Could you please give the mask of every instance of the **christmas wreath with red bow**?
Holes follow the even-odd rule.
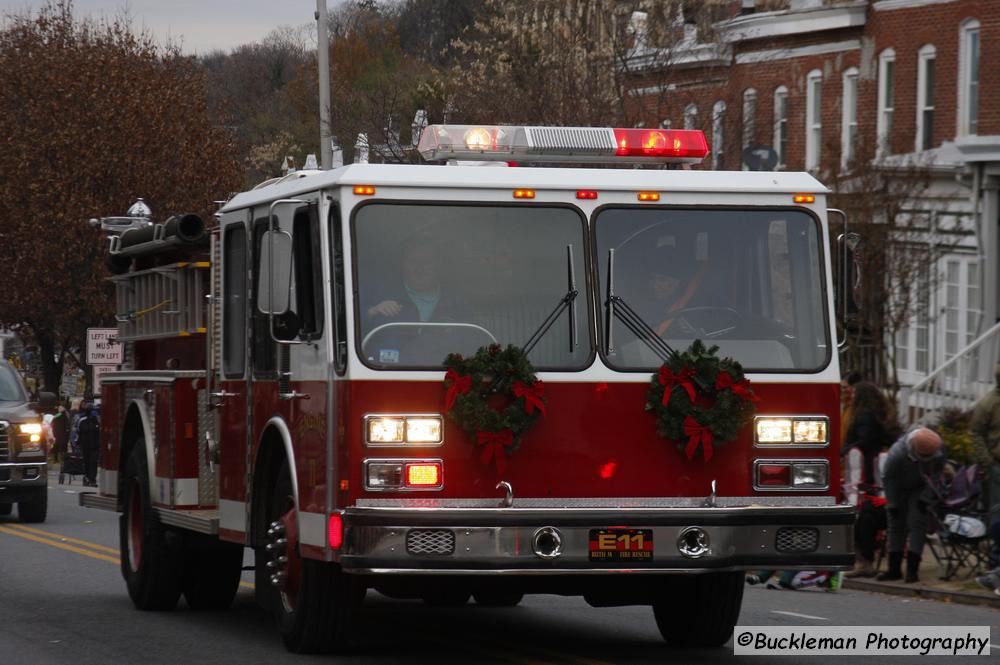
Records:
[[[474,357],[466,358],[459,354],[450,354],[445,360],[445,414],[470,436],[472,444],[480,448],[480,459],[485,465],[494,462],[498,471],[503,472],[506,467],[506,457],[520,447],[524,433],[545,413],[544,385],[535,375],[533,367],[522,350],[512,344],[504,348],[497,344],[479,348]]]
[[[657,418],[657,431],[659,435],[677,443],[691,461],[700,447],[705,463],[711,460],[715,447],[735,440],[741,428],[751,423],[759,400],[744,375],[741,364],[729,358],[717,358],[718,346],[707,347],[699,340],[695,340],[686,351],[676,354],[664,363],[652,377],[647,394],[646,410],[653,411]]]

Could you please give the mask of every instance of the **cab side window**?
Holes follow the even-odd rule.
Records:
[[[296,210],[293,221],[293,240],[292,244],[294,268],[292,288],[294,292],[293,306],[298,318],[299,336],[304,339],[315,339],[320,337],[323,330],[322,265],[321,260],[317,206],[311,205]]]

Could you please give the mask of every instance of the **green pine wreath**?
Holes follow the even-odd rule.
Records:
[[[503,348],[497,344],[479,348],[474,356],[467,358],[459,354],[449,354],[444,363],[447,370],[444,382],[445,391],[445,414],[468,434],[473,445],[479,447],[481,460],[487,464],[494,460],[499,472],[506,468],[506,456],[518,450],[522,443],[524,434],[538,419],[546,414],[543,382],[536,377],[534,369],[523,350],[513,345]]]
[[[750,424],[756,412],[756,403],[761,400],[754,392],[739,363],[731,358],[717,358],[718,346],[706,348],[701,340],[695,340],[688,349],[669,358],[651,378],[645,408],[656,416],[658,435],[675,442],[691,461],[700,447],[704,462],[709,462],[714,455],[714,448],[734,441],[742,428]]]

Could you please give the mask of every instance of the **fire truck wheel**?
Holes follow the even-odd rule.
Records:
[[[19,521],[25,523],[40,523],[45,521],[47,513],[47,489],[41,491],[36,493],[35,497],[26,501],[20,501],[18,504],[18,513]]]
[[[270,572],[268,577],[258,576],[255,584],[269,584],[276,593],[270,598],[268,604],[272,607],[280,633],[287,648],[294,653],[323,653],[343,650],[363,595],[365,587],[343,572],[338,565],[300,557],[297,523],[289,468],[286,461],[280,470],[273,494],[268,517],[270,544],[266,549],[273,565],[263,567]]]
[[[523,593],[512,591],[497,590],[479,591],[474,592],[473,596],[477,604],[486,607],[512,607],[518,605],[523,598]]]
[[[722,572],[677,577],[665,580],[653,605],[654,617],[662,636],[670,646],[696,647],[713,647],[722,645],[729,640],[740,613],[744,587],[744,574],[740,572]]]
[[[139,438],[135,443],[125,469],[123,484],[123,501],[124,511],[120,518],[119,530],[120,534],[121,569],[130,596],[136,608],[144,610],[170,610],[175,607],[182,590],[183,553],[178,542],[170,542],[166,528],[161,524],[158,516],[151,505],[144,438]]]
[[[0,516],[6,516],[12,514],[13,504],[7,503],[0,503]]]
[[[244,546],[237,544],[220,542],[212,543],[210,547],[201,549],[196,548],[188,551],[183,589],[183,593],[188,606],[194,610],[221,610],[228,609],[237,593],[242,572]]]

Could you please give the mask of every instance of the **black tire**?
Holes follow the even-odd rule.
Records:
[[[244,549],[242,545],[225,542],[210,543],[204,547],[191,547],[187,552],[183,588],[183,594],[188,605],[193,610],[224,610],[230,607],[237,592],[241,578]]]
[[[730,638],[739,617],[744,589],[744,572],[720,572],[665,579],[653,605],[654,616],[660,633],[669,645],[684,647],[716,647],[725,644]]]
[[[47,488],[43,488],[35,493],[35,497],[31,499],[18,502],[18,517],[20,522],[27,523],[41,523],[45,521],[47,514],[47,507],[48,497]]]
[[[272,591],[265,603],[270,605],[286,648],[295,653],[326,653],[344,650],[357,613],[357,608],[364,594],[365,587],[352,577],[342,572],[339,565],[302,558],[298,549],[297,525],[294,512],[295,507],[288,461],[282,463],[271,499],[267,519],[267,525],[279,520],[285,522],[287,546],[288,570],[298,565],[298,581],[293,587],[288,577],[277,587],[273,587],[265,565],[257,569],[256,585],[268,585]]]
[[[6,516],[11,514],[13,509],[13,503],[0,503],[0,516]]]
[[[132,452],[126,464],[123,482],[123,511],[119,526],[120,535],[121,569],[130,597],[137,608],[143,610],[172,610],[176,605],[182,591],[182,577],[184,553],[180,534],[170,533],[160,522],[157,514],[151,505],[144,438],[140,437],[133,445]]]
[[[524,594],[516,591],[506,591],[499,589],[474,591],[473,596],[477,604],[486,607],[513,607],[517,605],[522,601]]]

